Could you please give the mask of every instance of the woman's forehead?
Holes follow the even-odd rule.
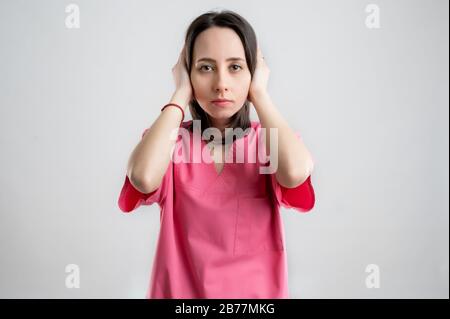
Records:
[[[231,58],[240,58],[245,59],[245,51],[239,36],[232,29],[226,28],[211,28],[200,33],[195,42],[193,53],[194,62],[203,58],[207,58],[219,61],[225,61]]]

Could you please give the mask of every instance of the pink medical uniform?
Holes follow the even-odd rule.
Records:
[[[121,211],[128,213],[143,205],[157,203],[160,207],[160,231],[146,298],[243,298],[289,298],[287,264],[283,226],[279,210],[280,206],[294,209],[301,213],[309,212],[316,202],[310,175],[301,185],[294,188],[285,188],[276,181],[275,174],[260,174],[260,166],[265,166],[257,154],[261,124],[251,120],[252,129],[245,135],[235,140],[231,146],[228,156],[221,173],[217,173],[206,142],[195,132],[179,133],[172,156],[160,186],[153,193],[144,194],[135,189],[126,175],[118,202]],[[195,155],[194,144],[206,147],[203,156],[208,162]],[[174,161],[175,156],[185,156],[183,160]],[[191,120],[182,123],[181,127],[186,128]],[[237,161],[239,151],[242,155]]]

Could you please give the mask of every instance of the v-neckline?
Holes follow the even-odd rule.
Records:
[[[206,162],[207,165],[212,167],[213,171],[215,174],[216,178],[223,176],[225,170],[228,163],[227,164],[227,159],[231,156],[234,143],[234,141],[231,145],[227,146],[228,148],[228,154],[226,150],[222,149],[222,153],[221,155],[223,159],[223,165],[221,170],[219,173],[216,169],[216,163],[214,159],[211,154],[212,149],[209,148],[208,143],[207,144],[205,140],[204,142],[204,147],[208,148],[207,154],[208,160],[208,162]]]
[[[214,175],[215,180],[222,177],[226,171],[228,165],[227,160],[228,157],[232,156],[233,152],[233,149],[237,140],[243,139],[244,144],[245,143],[245,139],[249,136],[254,128],[252,122],[250,126],[250,131],[239,138],[237,138],[233,141],[229,147],[229,149],[228,154],[225,154],[224,161],[222,169],[220,173],[218,173],[215,166],[215,162],[211,155],[211,150],[208,146],[208,142],[200,137],[201,144],[202,146],[202,151],[204,146],[208,148],[207,154],[208,160],[205,164],[208,166],[212,167],[212,171]]]

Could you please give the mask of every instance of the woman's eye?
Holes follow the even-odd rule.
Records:
[[[204,67],[211,67],[207,65],[204,65],[200,67],[200,70],[203,70]]]
[[[236,71],[240,69],[241,69],[243,68],[239,65],[236,64],[231,66],[232,67],[234,71]],[[204,65],[202,66],[198,69],[202,70],[209,71],[203,68],[210,68],[212,67],[208,65]],[[238,68],[235,68],[236,67]]]

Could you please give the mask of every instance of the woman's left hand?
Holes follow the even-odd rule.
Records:
[[[269,77],[270,70],[264,60],[264,57],[258,45],[257,52],[257,62],[255,70],[250,86],[249,91],[248,100],[253,103],[258,96],[267,92],[267,85]]]

